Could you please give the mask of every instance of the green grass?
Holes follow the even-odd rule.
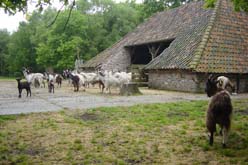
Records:
[[[0,81],[15,81],[16,78],[14,77],[8,77],[0,76]]]
[[[9,121],[10,120],[14,120],[18,117],[14,115],[3,115],[1,116],[0,117],[0,124],[4,124],[2,123]]]
[[[209,146],[207,136],[205,125],[205,113],[208,103],[207,101],[197,101],[181,102],[161,104],[139,105],[128,107],[114,107],[108,108],[104,107],[92,109],[86,111],[64,111],[52,113],[41,113],[17,116],[0,116],[0,164],[210,164],[247,164],[248,160],[247,156],[248,150],[248,99],[233,101],[234,109],[233,120],[227,148],[223,149],[221,146],[221,137],[216,134],[213,146]]]

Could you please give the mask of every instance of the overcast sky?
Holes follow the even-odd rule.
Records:
[[[10,32],[17,31],[19,24],[19,22],[26,21],[25,17],[27,16],[22,13],[23,12],[19,12],[14,15],[9,15],[5,13],[3,9],[0,8],[0,29],[6,29]],[[38,0],[29,0],[28,3],[28,13],[32,13],[36,8],[35,9],[35,5],[37,1]],[[59,8],[63,5],[60,3],[59,4],[59,0],[52,0],[52,6],[58,8]]]
[[[22,12],[16,13],[15,15],[11,15],[11,16],[5,13],[3,9],[0,8],[0,29],[6,29],[10,32],[12,32],[17,31],[19,24],[19,22],[26,21],[25,16]],[[37,2],[37,0],[29,0],[28,7],[28,12],[31,13],[32,13],[33,10],[35,10],[35,2]],[[59,0],[53,0],[52,2],[52,6],[57,8],[59,9],[62,5],[63,4],[59,3]],[[119,2],[125,0],[113,0]],[[140,2],[143,0],[136,0],[136,1]]]

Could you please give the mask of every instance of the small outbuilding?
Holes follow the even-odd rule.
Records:
[[[145,70],[148,75],[148,86],[152,88],[194,92],[203,92],[206,79],[210,73],[227,76],[234,82],[238,92],[248,92],[248,14],[244,12],[235,12],[231,0],[218,0],[213,9],[207,9],[203,7],[204,2],[193,2],[168,11],[160,12],[156,14],[140,25],[133,31],[128,34],[115,44],[81,66],[85,70],[92,70],[99,65],[104,70],[123,71],[127,71],[134,66],[138,66]]]

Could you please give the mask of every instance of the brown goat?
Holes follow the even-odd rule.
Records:
[[[209,142],[210,145],[213,145],[213,140],[214,132],[216,132],[216,124],[219,124],[221,129],[220,133],[223,135],[223,139],[222,144],[224,148],[226,145],[229,129],[230,131],[232,109],[233,109],[229,92],[226,90],[218,88],[215,80],[210,77],[209,77],[206,84],[206,88],[205,90],[207,94],[209,97],[213,96],[210,102],[207,113],[206,124],[207,128],[210,133],[210,137]]]
[[[63,77],[59,74],[55,76],[55,82],[56,82],[58,87],[61,87]]]

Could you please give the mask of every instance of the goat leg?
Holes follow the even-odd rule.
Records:
[[[223,126],[221,126],[221,128],[219,132],[219,133],[222,137],[223,133]]]
[[[22,89],[19,89],[19,96],[17,97],[21,98]]]
[[[211,132],[210,135],[209,140],[209,144],[212,146],[213,145],[214,137],[213,138],[214,132]]]
[[[27,88],[26,90],[27,96],[25,97],[28,97],[29,92]]]
[[[228,135],[228,131],[226,127],[224,127],[223,132],[223,138],[222,147],[225,148],[226,148],[226,144]]]
[[[102,94],[104,91],[105,86],[103,84],[102,86]]]
[[[79,84],[77,84],[77,93],[79,90]]]

